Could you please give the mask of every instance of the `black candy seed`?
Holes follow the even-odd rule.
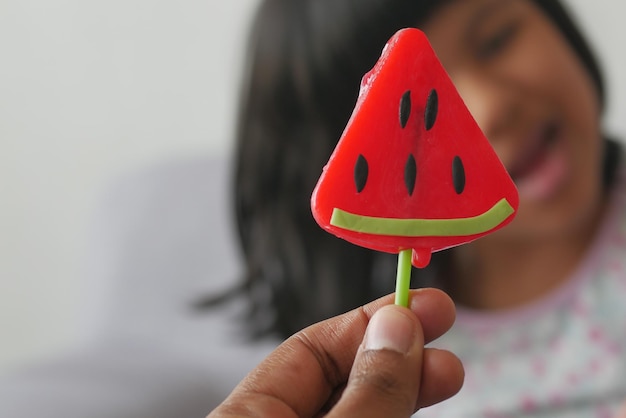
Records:
[[[405,183],[409,196],[412,195],[415,187],[417,174],[417,168],[415,159],[413,155],[410,153],[405,165],[404,176]]]
[[[406,125],[410,116],[411,109],[411,105],[410,90],[407,90],[402,96],[400,103],[399,112],[400,124],[403,129]]]
[[[367,182],[368,176],[368,165],[367,161],[363,155],[359,155],[355,164],[354,171],[354,179],[357,192],[360,193],[364,188]]]
[[[465,172],[463,162],[459,156],[455,156],[452,163],[452,177],[454,188],[457,194],[461,194],[464,191],[466,180]]]
[[[425,120],[425,126],[426,130],[430,130],[433,127],[437,117],[438,111],[438,95],[436,90],[432,89],[429,94],[427,100],[424,116]]]

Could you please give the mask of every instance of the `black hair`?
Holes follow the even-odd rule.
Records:
[[[246,320],[252,335],[272,333],[285,337],[310,324],[366,303],[376,297],[393,291],[397,256],[375,252],[350,244],[323,231],[313,220],[310,210],[311,192],[349,117],[357,98],[360,78],[373,66],[387,40],[399,29],[418,25],[446,1],[438,0],[264,0],[258,9],[249,39],[249,52],[242,93],[236,144],[234,182],[234,208],[245,267],[240,290],[249,297],[250,307]],[[602,100],[604,93],[600,71],[587,45],[559,1],[534,0],[557,23],[590,72]],[[429,279],[448,256],[443,252],[434,254],[430,267],[413,272],[413,287],[434,284]]]
[[[585,67],[595,85],[601,106],[605,106],[605,90],[602,72],[599,65],[597,58],[593,53],[589,45],[578,28],[577,23],[571,14],[559,0],[533,0],[556,25],[574,50]]]
[[[380,282],[375,279],[377,259],[387,257],[350,244],[326,233],[314,222],[310,210],[310,194],[343,129],[357,98],[360,78],[373,66],[387,40],[400,28],[414,25],[416,16],[424,15],[434,2],[407,0],[319,0],[312,1],[267,0],[260,5],[252,30],[246,83],[243,88],[242,107],[240,111],[234,183],[237,224],[247,269],[244,281],[248,292],[253,295],[249,323],[256,334],[275,330],[284,337],[309,324],[356,307],[377,296],[393,291],[394,274]]]

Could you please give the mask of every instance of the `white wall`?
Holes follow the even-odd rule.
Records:
[[[114,176],[129,169],[177,155],[200,153],[225,153],[228,149],[240,65],[248,22],[257,0],[212,1],[187,0],[179,1],[127,0],[90,1],[72,0],[3,0],[0,9],[0,371],[59,348],[77,338],[81,290],[80,264],[89,216],[106,183]]]
[[[228,152],[237,79],[246,25],[256,0],[209,1],[91,0],[3,0],[0,15],[0,371],[50,352],[78,338],[81,286],[80,265],[88,218],[104,185],[113,177],[126,170],[177,155]],[[626,30],[622,29],[626,3],[604,0],[570,0],[605,63],[610,88],[607,124],[613,132],[626,134],[626,54],[622,53],[626,40]]]
[[[626,39],[626,31],[624,19],[626,12],[626,3],[609,0],[564,0],[571,8],[575,15],[581,23],[598,55],[599,60],[603,66],[607,87],[608,108],[606,114],[605,125],[610,133],[620,136],[623,141],[626,137],[626,55],[625,51]]]

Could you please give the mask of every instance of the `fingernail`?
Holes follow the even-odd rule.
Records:
[[[412,322],[405,313],[399,311],[397,307],[391,306],[385,306],[378,310],[372,317],[368,325],[364,341],[364,348],[367,350],[375,350],[388,349],[403,354],[407,354],[413,344],[414,336],[414,327]]]

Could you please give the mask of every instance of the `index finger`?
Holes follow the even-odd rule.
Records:
[[[312,416],[321,410],[335,389],[346,382],[357,351],[371,317],[380,307],[393,303],[393,295],[389,295],[354,310],[311,326],[295,334],[283,343],[242,381],[221,407],[222,412],[228,411],[237,415],[295,417]],[[421,322],[426,344],[441,335],[453,324],[455,315],[453,303],[445,293],[435,289],[411,290],[409,307]]]

